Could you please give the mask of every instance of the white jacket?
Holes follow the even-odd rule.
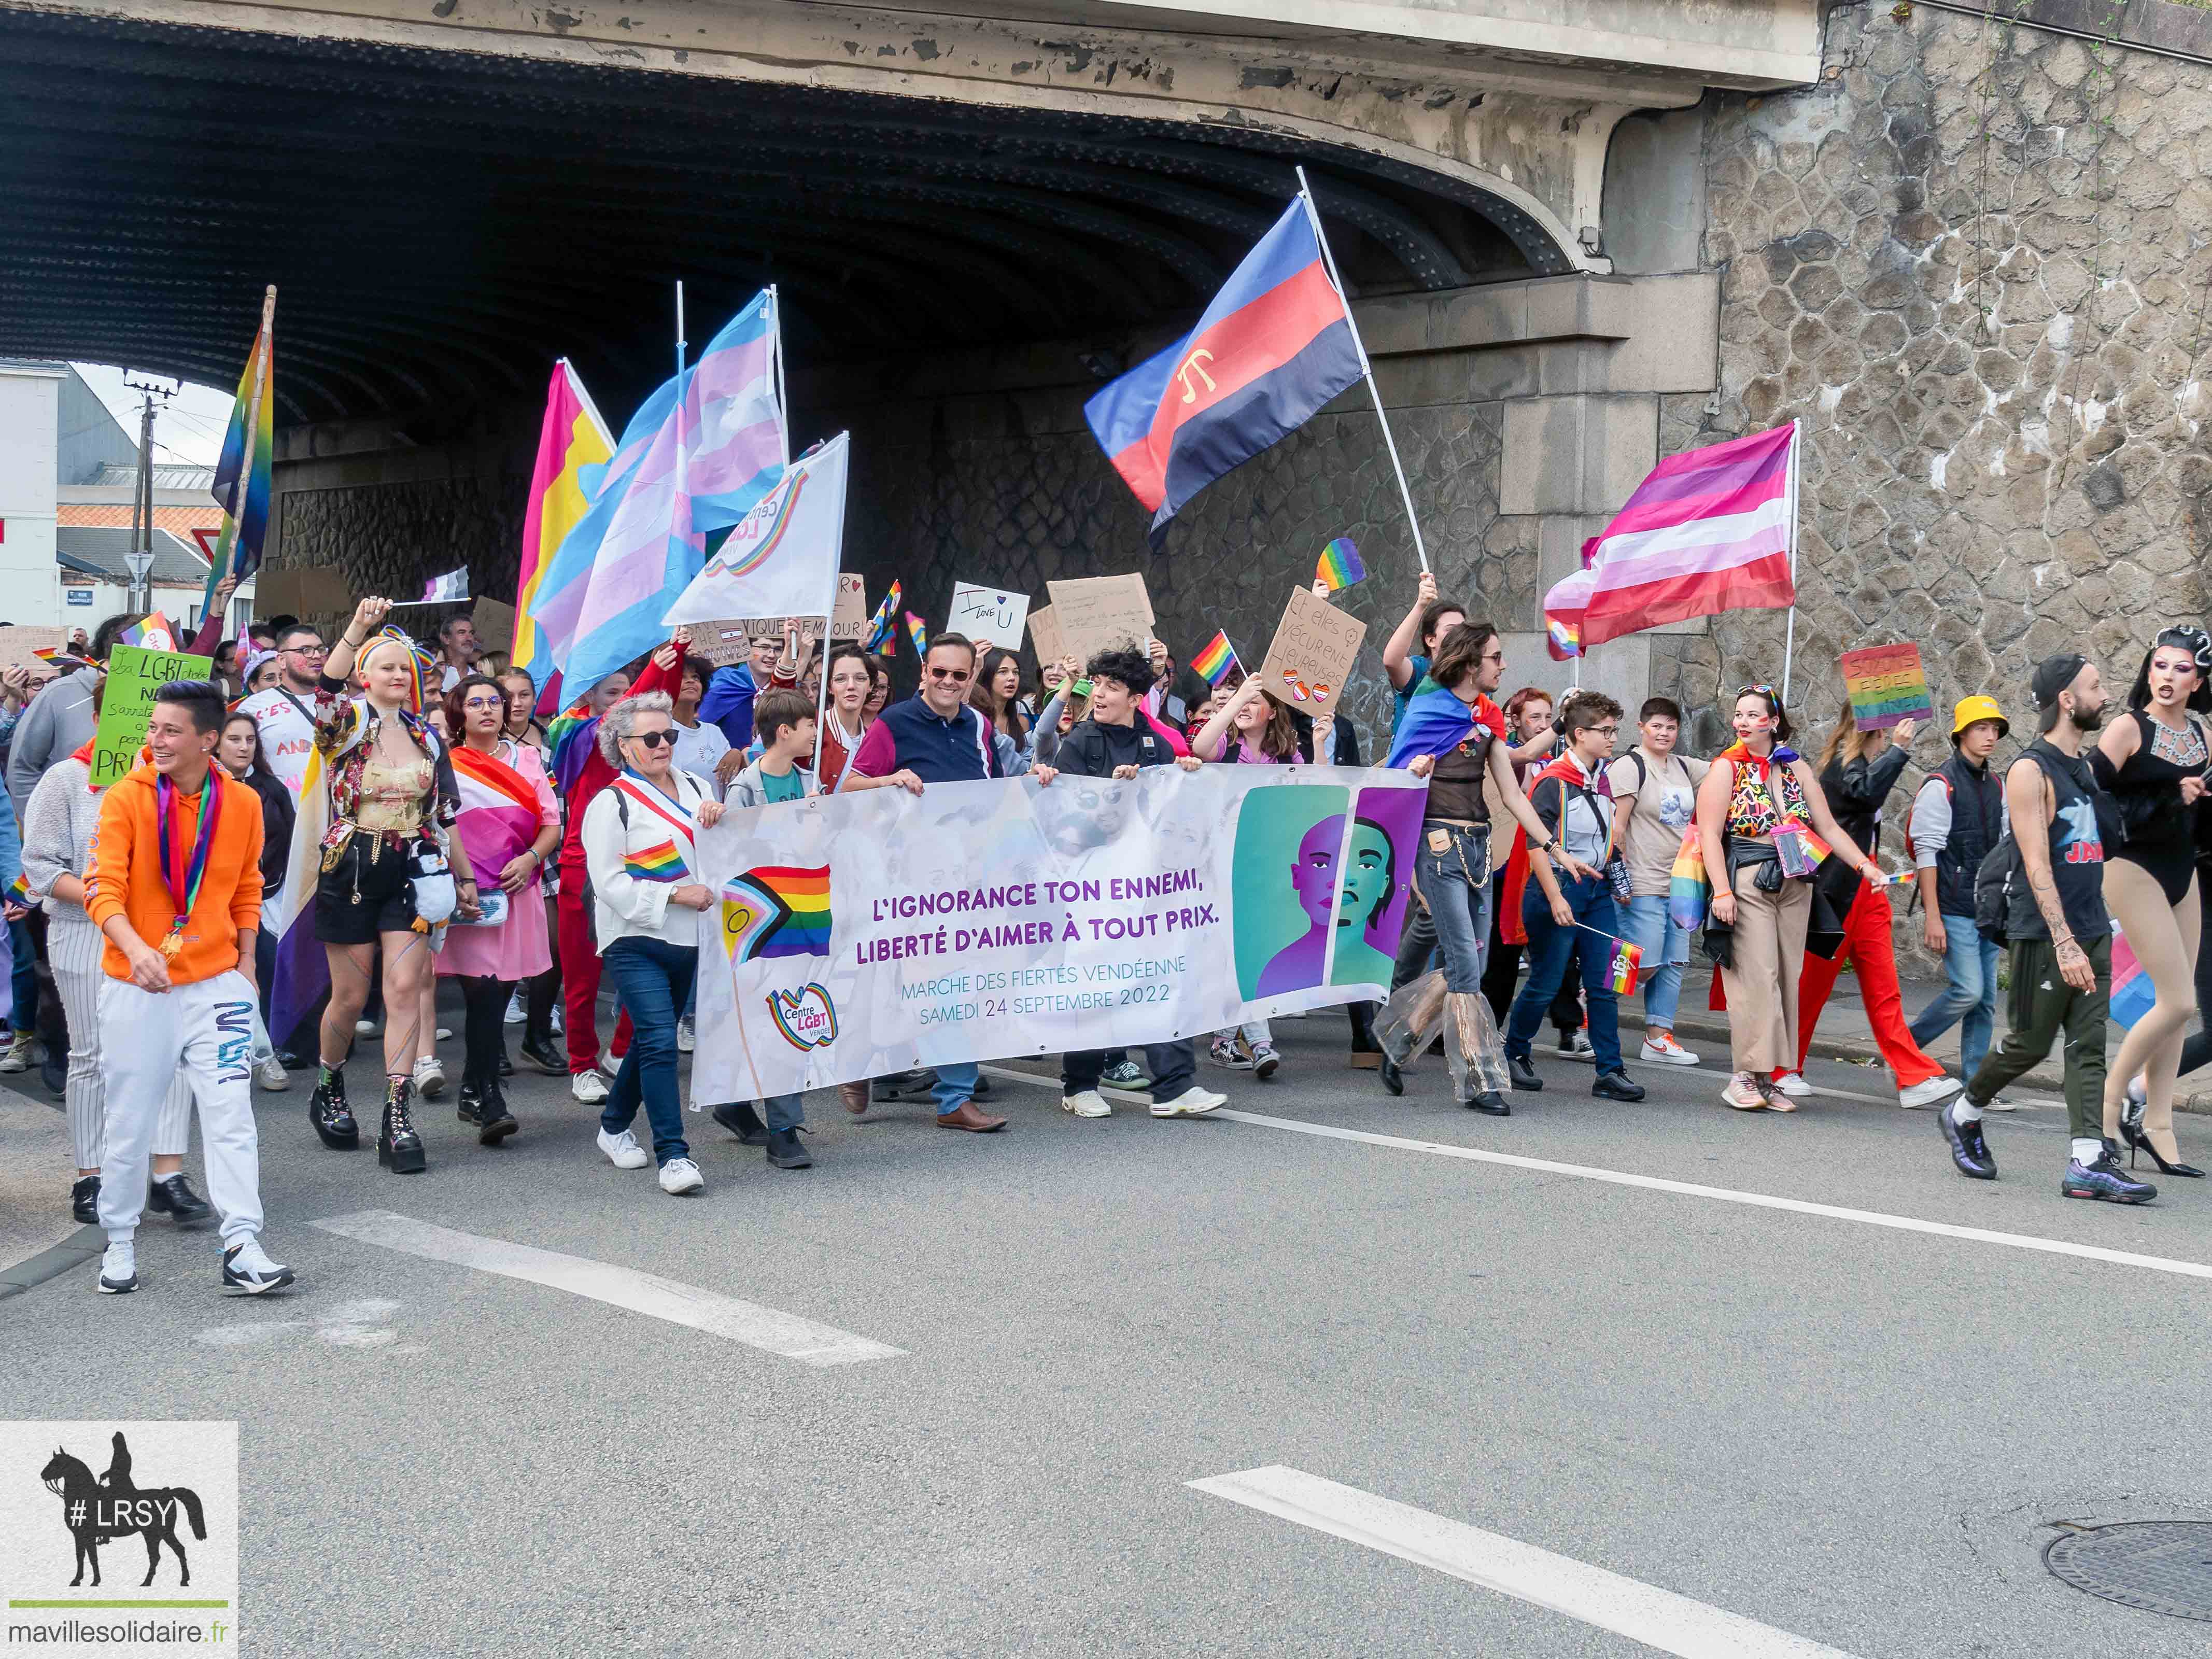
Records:
[[[585,811],[580,839],[595,903],[597,944],[601,955],[618,938],[640,935],[690,948],[698,945],[700,912],[668,902],[677,886],[701,882],[695,842],[696,808],[714,799],[711,788],[694,774],[672,768],[681,805],[634,774],[625,773],[598,793]],[[683,868],[672,880],[661,875],[672,852]]]

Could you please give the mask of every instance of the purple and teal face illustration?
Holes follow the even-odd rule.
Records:
[[[1291,872],[1291,887],[1312,928],[1367,928],[1389,904],[1393,890],[1394,853],[1389,836],[1380,826],[1364,819],[1355,821],[1340,889],[1337,878],[1338,848],[1343,838],[1344,819],[1340,813],[1316,823],[1302,839]]]
[[[1328,927],[1336,902],[1335,870],[1338,851],[1342,837],[1344,817],[1340,814],[1325,818],[1310,828],[1301,840],[1291,873],[1291,888],[1312,928],[1321,929]]]

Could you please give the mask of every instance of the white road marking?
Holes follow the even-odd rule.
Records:
[[[2145,1255],[2072,1242],[1955,1224],[1494,1152],[1349,1129],[1224,1108],[1208,1116],[1297,1133],[1465,1160],[1893,1229],[2212,1279],[2212,1264]],[[986,1066],[993,1075],[1057,1089],[1058,1080],[1005,1067]],[[1143,1103],[1151,1097],[1105,1088],[1101,1093]]]
[[[309,1224],[320,1230],[428,1260],[451,1263],[565,1291],[710,1334],[817,1367],[903,1356],[904,1351],[795,1316],[639,1271],[449,1229],[386,1212],[368,1211],[315,1220]]]
[[[1187,1483],[1190,1487],[1441,1572],[1620,1635],[1683,1659],[1852,1659],[1844,1651],[1536,1547],[1287,1467],[1270,1466]]]

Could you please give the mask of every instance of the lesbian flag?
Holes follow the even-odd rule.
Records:
[[[1087,402],[1085,416],[1104,453],[1141,502],[1152,512],[1152,538],[1156,548],[1176,510],[1202,488],[1285,437],[1363,376],[1363,364],[1344,301],[1328,275],[1311,209],[1301,194],[1239,265],[1186,337],[1112,382]]]
[[[558,708],[558,679],[552,647],[557,643],[565,653],[566,635],[555,641],[531,612],[562,540],[590,509],[585,469],[604,467],[614,453],[614,440],[569,362],[562,358],[554,366],[526,510],[511,660],[531,673],[539,690],[538,713]]]
[[[1797,426],[1795,421],[1783,427],[1673,456],[1659,462],[1601,534],[1584,547],[1584,561],[1595,576],[1579,631],[1581,649],[1658,625],[1742,608],[1783,608],[1794,605],[1794,561],[1797,495]]]
[[[1224,632],[1218,631],[1212,640],[1193,657],[1191,665],[1212,687],[1218,687],[1232,669],[1241,669],[1241,665]]]

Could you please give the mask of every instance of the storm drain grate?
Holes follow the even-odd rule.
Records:
[[[2081,1590],[2129,1607],[2185,1619],[2212,1621],[2212,1522],[2172,1521],[2120,1523],[2063,1534],[2046,1547],[2045,1562],[2054,1575]]]

